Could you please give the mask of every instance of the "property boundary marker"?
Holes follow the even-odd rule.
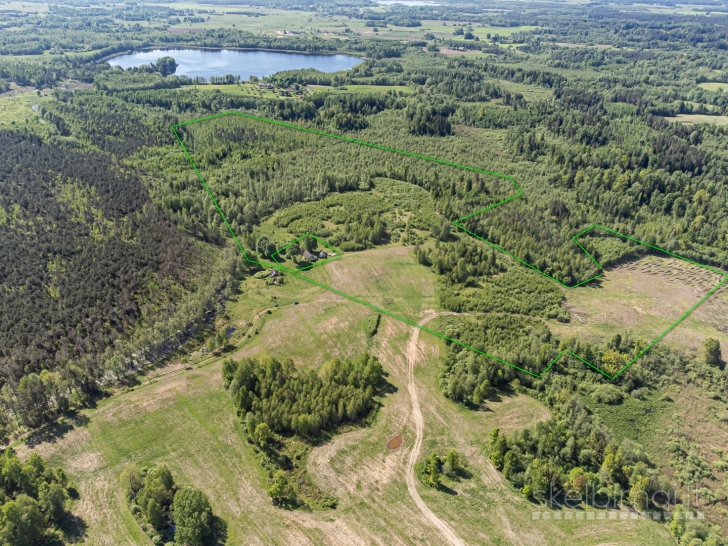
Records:
[[[567,285],[514,255],[503,248],[472,232],[463,225],[465,221],[523,196],[523,192],[514,179],[510,176],[431,157],[295,125],[289,123],[238,112],[225,112],[172,125],[171,129],[207,193],[244,258],[250,263],[287,272],[297,277],[385,315],[427,332],[449,342],[465,348],[538,379],[542,378],[564,355],[571,356],[609,379],[614,380],[659,342],[728,281],[728,274],[709,266],[697,262],[598,224],[594,224],[572,237],[574,242],[594,263],[602,272],[571,286]],[[488,353],[475,348],[418,323],[369,303],[282,266],[275,257],[280,251],[308,236],[314,237],[328,247],[332,247],[311,233],[307,233],[275,252],[272,256],[276,264],[263,263],[250,259],[237,237],[177,131],[179,127],[232,115],[280,126],[420,159],[444,165],[508,180],[518,192],[494,204],[476,211],[453,222],[457,228],[503,253],[520,263],[568,289],[576,288],[603,276],[603,268],[595,258],[579,243],[578,239],[592,230],[602,230],[648,247],[722,276],[722,280],[694,305],[617,372],[612,375],[577,355],[570,350],[562,350],[540,374],[531,372]],[[337,250],[337,256],[315,263],[303,271],[341,257],[341,252]]]

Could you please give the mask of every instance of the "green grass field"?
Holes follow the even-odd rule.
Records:
[[[209,92],[219,91],[228,94],[256,97],[273,98],[280,96],[273,90],[267,89],[260,87],[255,83],[241,83],[239,84],[214,84],[192,85],[182,87],[183,89],[192,90],[197,90]]]
[[[38,119],[36,112],[38,106],[44,102],[52,99],[46,90],[39,95],[34,91],[24,91],[12,96],[6,96],[0,97],[0,125],[11,125],[28,123]]]
[[[334,88],[327,86],[308,86],[309,91],[314,92],[354,93],[385,93],[389,91],[401,92],[408,94],[415,93],[411,88],[406,86],[386,85],[348,85],[340,88]]]
[[[725,92],[728,91],[728,84],[719,82],[705,82],[697,85],[705,90],[712,91],[717,91],[721,90]]]
[[[79,486],[81,498],[73,510],[88,524],[87,544],[100,545],[150,544],[127,510],[117,478],[125,463],[168,464],[178,482],[201,488],[210,496],[215,512],[228,523],[228,544],[350,544],[357,543],[442,544],[442,536],[424,518],[409,495],[403,475],[414,435],[407,381],[406,347],[413,328],[385,317],[375,338],[366,339],[360,319],[368,314],[366,308],[291,277],[285,287],[271,287],[258,280],[246,280],[228,310],[231,322],[248,321],[270,306],[273,294],[278,303],[256,336],[240,349],[239,354],[292,356],[300,367],[310,367],[338,354],[356,354],[367,349],[379,356],[395,389],[381,398],[382,405],[372,426],[339,435],[310,453],[307,470],[316,484],[339,500],[338,509],[326,511],[286,511],[273,506],[264,491],[250,446],[246,442],[220,377],[220,358],[201,366],[177,371],[102,401],[96,408],[81,413],[89,422],[32,449],[63,466]],[[665,527],[653,521],[587,520],[568,519],[532,521],[532,511],[540,509],[511,488],[483,455],[483,441],[494,426],[510,431],[548,418],[548,410],[532,399],[518,394],[489,402],[486,411],[473,412],[444,398],[436,384],[439,363],[445,348],[435,337],[421,333],[414,376],[425,424],[421,456],[454,448],[466,455],[471,478],[448,482],[450,493],[416,486],[422,498],[437,516],[448,523],[467,544],[559,544],[576,539],[581,544],[673,544]],[[414,314],[433,307],[434,275],[413,261],[407,248],[394,247],[349,255],[320,269],[319,276],[350,283],[350,292],[365,291],[373,300],[391,298]],[[390,452],[384,444],[390,437],[402,433],[405,445]],[[31,448],[19,445],[20,454],[27,456]]]

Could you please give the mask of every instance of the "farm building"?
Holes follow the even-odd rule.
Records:
[[[312,253],[307,250],[304,250],[303,254],[304,260],[305,260],[309,262],[316,262],[318,258],[315,254]]]

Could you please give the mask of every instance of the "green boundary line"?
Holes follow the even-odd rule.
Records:
[[[306,233],[278,250],[271,255],[271,257],[281,268],[283,270],[290,273],[295,273],[298,271],[310,270],[314,267],[327,263],[340,258],[343,253],[320,238],[310,233]],[[313,263],[309,263],[306,267],[301,267],[294,270],[285,269],[276,257],[280,253],[304,238],[311,237],[326,247],[334,251],[335,255],[326,259],[320,259]]]
[[[567,285],[514,255],[503,248],[474,233],[463,225],[463,222],[522,196],[523,192],[514,179],[510,176],[456,163],[328,133],[275,120],[237,112],[225,112],[172,125],[171,129],[211,200],[246,261],[258,265],[287,272],[297,277],[371,309],[429,333],[449,342],[470,350],[536,378],[541,378],[565,355],[573,357],[611,380],[615,379],[659,342],[728,281],[728,274],[706,265],[701,264],[653,245],[598,224],[594,224],[572,237],[573,241],[592,261],[602,272],[571,286]],[[518,193],[454,221],[456,227],[562,286],[570,289],[578,287],[603,276],[603,267],[582,245],[578,239],[592,230],[602,230],[648,247],[722,276],[723,278],[718,284],[614,375],[609,374],[569,350],[562,351],[553,359],[542,373],[538,374],[527,370],[412,321],[338,290],[301,274],[299,272],[341,257],[341,252],[312,234],[307,233],[275,252],[272,256],[276,264],[263,263],[250,259],[225,216],[191,156],[177,130],[180,127],[230,115],[233,115],[331,138],[458,168],[508,180]],[[328,259],[298,270],[290,270],[282,266],[275,257],[280,251],[308,236],[313,237],[326,246],[336,251],[337,256]]]

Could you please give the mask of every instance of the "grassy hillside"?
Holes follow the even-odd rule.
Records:
[[[78,426],[57,439],[19,448],[22,455],[35,451],[64,467],[78,484],[82,500],[74,511],[88,524],[88,544],[146,544],[123,499],[117,476],[126,463],[168,464],[178,483],[196,486],[209,494],[215,512],[228,523],[229,543],[272,544],[335,544],[359,542],[413,544],[441,544],[439,532],[424,519],[407,492],[404,480],[406,461],[414,439],[410,396],[408,392],[406,348],[413,328],[385,317],[376,335],[369,341],[357,332],[355,317],[365,315],[366,309],[289,277],[276,306],[258,335],[240,349],[245,354],[292,355],[298,366],[310,366],[340,352],[368,349],[380,358],[396,390],[382,397],[382,406],[372,426],[334,437],[330,442],[315,448],[309,457],[309,472],[316,484],[339,499],[338,509],[318,512],[285,511],[272,506],[262,486],[252,452],[221,381],[219,359],[161,376],[129,391],[122,391],[81,414]],[[431,336],[420,335],[414,380],[423,409],[425,431],[422,454],[456,448],[467,457],[470,477],[453,484],[450,493],[417,486],[421,496],[436,515],[449,523],[467,544],[555,544],[574,539],[586,544],[672,544],[664,527],[650,521],[531,521],[534,506],[505,482],[482,453],[483,441],[494,426],[509,431],[546,419],[550,415],[542,405],[527,396],[506,394],[488,403],[485,411],[474,412],[442,397],[436,382],[444,347]],[[364,253],[323,267],[331,277],[361,271],[361,259],[370,266],[356,282],[367,283],[372,297],[385,298],[390,291],[406,295],[413,315],[432,308],[433,277],[423,268],[419,271],[405,248],[392,248]],[[270,302],[266,295],[283,287],[253,287],[248,280],[228,309],[230,321],[249,321]],[[409,267],[410,276],[390,276],[386,284],[377,283],[377,274],[391,267]],[[386,448],[387,440],[400,433],[405,437],[403,446],[391,452]],[[418,279],[425,295],[419,298],[412,290],[412,278]],[[295,292],[301,300],[296,307],[288,302]],[[290,338],[305,341],[297,351]],[[312,331],[319,332],[319,338],[308,339]],[[249,304],[257,296],[260,305]]]

